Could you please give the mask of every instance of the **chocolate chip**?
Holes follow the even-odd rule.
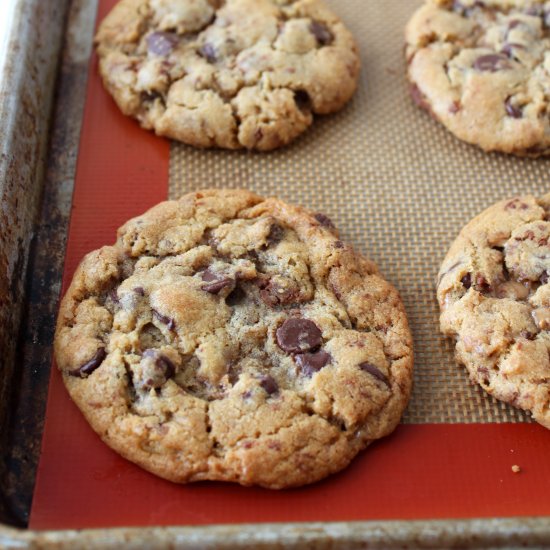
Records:
[[[206,284],[202,285],[201,289],[212,294],[217,294],[223,289],[227,287],[231,287],[235,283],[234,279],[228,277],[224,277],[221,275],[214,272],[207,268],[202,274],[201,278]]]
[[[505,209],[508,210],[518,210],[516,209],[525,210],[529,208],[529,206],[525,203],[524,203],[519,199],[517,198],[510,201],[505,205]]]
[[[134,292],[140,296],[145,296],[145,290],[141,287],[137,287],[133,289]]]
[[[205,43],[198,51],[199,55],[204,58],[210,63],[215,63],[217,60],[217,53],[215,47],[209,43]]]
[[[487,280],[483,275],[479,274],[476,278],[476,289],[481,292],[490,292],[491,290],[491,286]]]
[[[329,217],[322,213],[316,213],[314,216],[315,218],[322,226],[331,230],[335,230],[335,226]]]
[[[531,341],[536,339],[536,334],[533,333],[528,331],[522,331],[520,334],[520,336],[526,339]]]
[[[471,288],[472,282],[471,274],[469,273],[462,277],[461,282],[464,287],[464,288],[469,289]]]
[[[277,343],[281,349],[288,353],[302,353],[310,351],[320,346],[322,342],[322,333],[315,323],[307,319],[297,317],[288,319],[277,329],[276,334]]]
[[[165,324],[170,331],[174,331],[176,329],[176,325],[174,320],[168,317],[163,315],[156,310],[152,309],[153,316],[162,323]]]
[[[299,302],[300,300],[300,290],[297,284],[293,281],[289,280],[287,284],[274,281],[264,276],[258,278],[254,281],[260,289],[260,297],[265,304],[271,307]]]
[[[294,100],[297,106],[301,111],[305,112],[309,112],[311,109],[311,100],[309,95],[306,91],[302,90],[298,90],[294,92]]]
[[[266,242],[267,246],[275,246],[283,239],[285,232],[284,228],[275,222],[271,227]]]
[[[476,59],[473,66],[476,70],[484,72],[497,72],[497,71],[510,69],[512,68],[506,56],[501,54],[490,54],[484,55]]]
[[[170,54],[180,40],[177,34],[166,32],[154,32],[147,37],[147,47],[149,52],[159,56],[166,56]]]
[[[305,376],[310,377],[330,363],[332,358],[328,353],[322,350],[320,350],[314,353],[305,353],[294,356],[295,361]]]
[[[377,367],[368,362],[364,362],[359,365],[360,369],[368,373],[374,377],[388,386],[390,386],[389,380]]]
[[[541,284],[547,284],[549,280],[549,273],[547,272],[545,272],[541,275],[540,280]]]
[[[96,352],[94,356],[88,361],[78,368],[73,370],[69,372],[70,375],[75,376],[79,376],[82,378],[89,375],[95,371],[102,363],[106,357],[106,352],[104,347],[100,347]]]
[[[518,119],[523,117],[523,113],[521,108],[518,107],[513,105],[511,101],[511,97],[508,97],[505,102],[505,109],[507,113],[510,117]]]
[[[162,371],[163,374],[166,379],[172,378],[175,374],[176,370],[174,363],[165,355],[153,349],[148,349],[143,352],[143,357],[150,358],[154,359],[155,363],[155,367]]]
[[[157,360],[157,365],[164,369],[166,378],[168,379],[174,377],[176,370],[175,366],[169,358],[162,354]]]
[[[273,377],[268,375],[260,378],[260,386],[265,390],[268,395],[272,395],[277,393],[279,391],[279,387],[277,383]]]
[[[323,46],[327,45],[333,42],[334,38],[333,34],[331,32],[326,25],[318,21],[313,20],[309,27],[310,30],[317,40],[318,43]]]

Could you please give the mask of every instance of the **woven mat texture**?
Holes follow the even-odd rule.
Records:
[[[414,0],[327,0],[353,32],[358,42],[363,66],[358,91],[349,105],[340,113],[318,119],[303,137],[285,149],[266,154],[244,152],[204,151],[174,143],[171,150],[170,177],[170,197],[174,198],[193,190],[210,187],[243,187],[267,196],[274,196],[327,214],[338,227],[342,237],[377,263],[385,277],[398,288],[405,302],[415,341],[414,391],[403,422],[412,423],[530,422],[527,415],[490,397],[470,382],[464,369],[455,365],[451,345],[439,334],[435,284],[438,269],[448,247],[463,225],[476,214],[500,199],[526,193],[540,195],[550,190],[550,160],[527,160],[484,153],[457,140],[441,126],[413,105],[408,95],[403,54],[403,29],[408,19],[421,2]]]

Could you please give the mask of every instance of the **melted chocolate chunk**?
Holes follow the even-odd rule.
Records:
[[[333,42],[334,38],[333,34],[331,32],[326,25],[314,19],[308,28],[315,37],[320,45],[323,46],[327,45]]]
[[[506,112],[510,117],[518,119],[523,117],[523,114],[522,109],[512,104],[511,100],[511,96],[505,101],[505,108]]]
[[[377,367],[368,362],[364,362],[359,365],[359,368],[365,372],[369,373],[371,375],[388,386],[390,386],[389,380],[387,378]]]
[[[304,353],[295,356],[294,360],[305,376],[310,377],[331,362],[331,358],[330,354],[322,350],[320,350],[314,353]]]
[[[166,56],[170,54],[178,43],[179,42],[179,38],[177,34],[166,32],[154,32],[147,37],[147,48],[150,53],[160,56]]]
[[[155,362],[155,367],[162,371],[163,375],[166,379],[173,378],[176,372],[175,366],[171,360],[165,355],[161,353],[154,349],[148,349],[143,352],[143,357],[152,358]]]
[[[201,278],[206,284],[202,285],[201,289],[212,294],[217,294],[223,289],[227,287],[231,287],[236,282],[231,278],[222,276],[207,269],[202,274]]]
[[[145,290],[141,287],[137,287],[133,289],[134,292],[140,296],[145,296]]]
[[[289,318],[276,330],[276,337],[277,343],[282,350],[288,353],[302,353],[310,351],[320,346],[322,342],[322,333],[315,323],[307,319],[301,318]]]
[[[198,50],[198,54],[205,59],[210,63],[215,63],[217,60],[217,53],[215,48],[211,43],[206,43]]]
[[[525,210],[529,208],[529,206],[525,203],[524,203],[519,199],[514,199],[510,201],[505,205],[505,209],[510,210]]]
[[[73,370],[68,373],[73,376],[78,376],[82,378],[91,374],[100,366],[106,357],[106,352],[104,347],[100,347],[96,352],[94,356],[88,361],[78,368]]]
[[[269,234],[266,241],[266,246],[274,246],[278,244],[284,237],[285,231],[283,227],[276,223],[271,226]]]
[[[547,284],[549,280],[549,274],[548,272],[544,272],[541,276],[540,278],[540,282],[543,284]]]
[[[268,375],[260,378],[260,386],[265,390],[268,395],[272,395],[278,393],[279,387],[275,379]]]
[[[469,273],[462,277],[461,282],[465,289],[470,289],[472,284],[472,278],[470,273]]]
[[[531,341],[536,339],[536,334],[528,331],[522,331],[520,334],[520,336],[526,339]]]
[[[303,112],[307,112],[311,110],[311,100],[309,95],[306,91],[302,90],[298,90],[294,92],[294,100],[298,108]]]
[[[491,290],[491,285],[483,275],[479,274],[476,278],[476,290],[483,293],[484,292],[490,292]]]
[[[503,70],[507,70],[512,68],[507,57],[502,54],[490,54],[484,55],[476,59],[473,66],[476,70],[483,72],[495,72]]]
[[[329,217],[322,213],[316,213],[314,216],[315,218],[322,226],[331,230],[335,230],[335,226]]]
[[[300,288],[292,281],[288,281],[288,286],[284,286],[266,277],[260,277],[254,281],[260,289],[260,297],[264,303],[270,307],[273,307],[295,303],[300,301]]]
[[[175,321],[172,319],[168,317],[163,315],[154,309],[152,309],[153,316],[162,323],[166,325],[170,331],[174,331],[176,327]]]

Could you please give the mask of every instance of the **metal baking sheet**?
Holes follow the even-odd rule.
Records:
[[[87,116],[104,117],[107,129],[116,120],[115,127],[156,152],[155,168],[133,165],[134,172],[124,169],[125,156],[106,164],[81,146],[79,173],[91,178],[109,177],[113,167],[123,179],[131,176],[147,200],[134,202],[135,213],[157,200],[206,186],[247,187],[264,194],[272,194],[329,214],[341,229],[344,238],[369,255],[402,292],[414,330],[416,350],[415,392],[404,422],[413,430],[436,423],[445,428],[454,423],[460,429],[471,423],[486,423],[491,431],[500,422],[505,434],[502,449],[506,448],[512,430],[534,430],[538,443],[545,445],[544,437],[525,415],[492,400],[467,382],[466,376],[453,363],[449,345],[438,335],[436,306],[433,294],[435,272],[446,247],[462,225],[475,213],[504,196],[526,192],[541,193],[548,189],[548,161],[528,161],[484,154],[458,142],[412,105],[407,96],[402,57],[402,27],[419,2],[406,0],[331,2],[358,37],[364,66],[359,93],[341,114],[319,120],[310,132],[293,146],[268,155],[197,150],[153,138],[122,117],[100,89],[93,88],[101,109]],[[27,287],[30,307],[23,356],[29,366],[40,372],[41,385],[31,377],[21,376],[21,402],[44,388],[59,281],[59,257],[48,266],[54,242],[63,249],[68,218],[82,102],[95,8],[94,2],[73,2],[67,33],[45,189],[42,220],[37,229],[37,245]],[[318,547],[331,541],[357,544],[361,533],[380,543],[375,534],[394,532],[423,546],[429,542],[418,534],[432,529],[470,543],[484,531],[483,539],[496,545],[540,542],[550,529],[548,519],[518,520],[423,523],[368,523],[342,524],[322,523],[315,535]],[[12,491],[8,496],[22,523],[26,520],[43,413],[38,420],[27,419],[25,439],[16,427],[10,439]],[[80,535],[67,531],[39,537],[33,532],[6,532],[6,539],[51,544],[55,541],[115,541],[137,531],[97,531]],[[86,214],[73,214],[67,275],[82,254],[99,244],[84,235]],[[195,535],[213,541],[229,540],[250,545],[261,528],[240,528],[247,538],[237,539],[234,530],[212,527],[187,531],[189,545]],[[106,231],[97,237],[101,244],[112,242],[115,228],[127,213],[117,209],[104,219]],[[74,204],[85,206],[96,219],[104,200],[86,196],[86,189],[77,187]],[[145,531],[156,541],[177,540],[178,529]],[[284,538],[285,526],[266,528],[281,541],[291,546],[293,538]],[[154,170],[167,170],[153,193],[144,186],[158,175]],[[527,466],[524,478],[516,477],[514,483],[525,482],[522,492],[534,481]],[[498,467],[509,468],[512,456],[497,456]],[[298,538],[309,531],[302,524],[294,534]],[[99,140],[101,136],[83,134],[83,141]],[[27,461],[13,460],[14,455],[27,453]],[[67,124],[67,111],[76,114],[72,124]],[[13,476],[15,464],[27,475]],[[98,78],[92,63],[90,78]],[[110,2],[101,2],[102,14]],[[44,401],[33,406],[39,411]]]

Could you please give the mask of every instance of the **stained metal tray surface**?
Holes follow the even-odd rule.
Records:
[[[0,229],[0,438],[2,451],[0,509],[0,547],[116,547],[120,545],[190,548],[361,547],[383,548],[412,547],[542,547],[550,545],[550,521],[548,517],[423,521],[334,521],[248,525],[41,531],[27,529],[44,423],[50,368],[53,331],[62,278],[86,94],[93,31],[98,1],[18,0],[10,30],[9,54],[0,82],[0,200],[3,208]],[[506,193],[539,192],[548,186],[548,163],[486,155],[460,144],[407,103],[400,46],[402,25],[419,2],[364,0],[331,1],[358,37],[364,66],[360,90],[351,105],[338,116],[324,119],[295,146],[268,156],[197,151],[174,143],[168,152],[168,195],[174,197],[186,191],[210,185],[241,186],[326,210],[341,228],[345,238],[371,255],[403,293],[415,333],[416,365],[415,394],[404,421],[408,424],[529,423],[529,418],[488,398],[467,382],[464,373],[452,370],[450,348],[437,334],[433,286],[434,269],[451,237],[470,216]],[[406,220],[415,228],[410,235],[373,228]],[[443,218],[429,206],[431,199],[443,205],[456,204]],[[326,182],[315,187],[307,184],[313,179]],[[378,208],[356,208],[374,202]],[[324,161],[317,153],[320,148],[326,152]],[[384,154],[373,152],[375,142]],[[425,269],[426,282],[418,275]]]

